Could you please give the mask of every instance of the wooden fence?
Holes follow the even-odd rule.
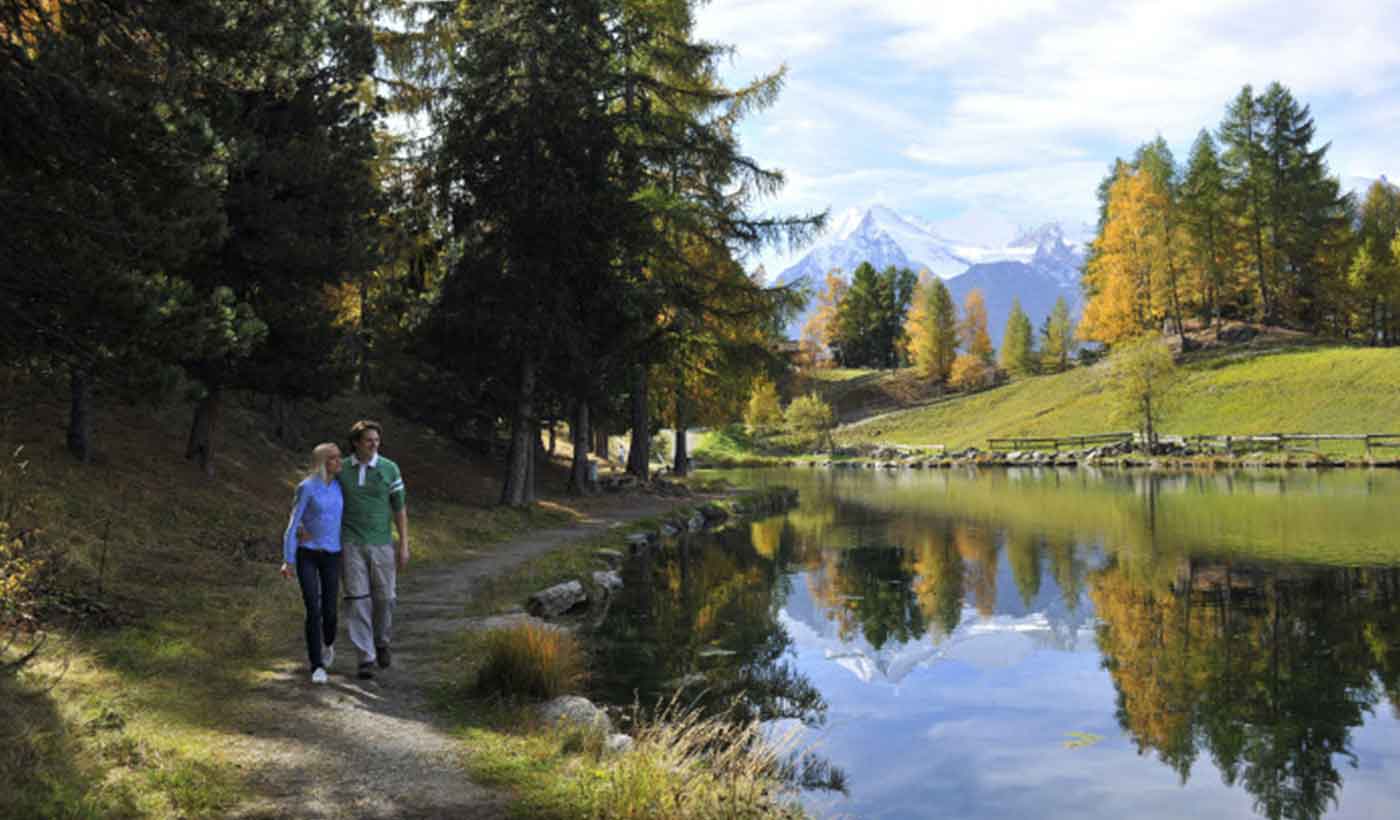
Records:
[[[1230,453],[1269,450],[1280,452],[1310,443],[1314,451],[1320,449],[1324,442],[1348,442],[1361,443],[1368,458],[1377,449],[1400,448],[1400,434],[1375,433],[1367,434],[1276,433],[1247,435],[1163,435],[1158,438],[1158,442],[1177,443],[1201,449],[1212,449]],[[988,448],[993,451],[1084,449],[1099,446],[1126,443],[1135,444],[1139,437],[1134,432],[1062,437],[1017,437],[988,439]]]
[[[1039,450],[1051,449],[1057,452],[1061,449],[1084,449],[1097,446],[1131,443],[1135,440],[1135,434],[1131,432],[1061,437],[1030,437],[996,438],[988,439],[988,448],[994,451]]]
[[[1259,435],[1221,436],[1198,435],[1173,437],[1163,437],[1163,440],[1178,440],[1185,444],[1202,448],[1209,447],[1231,453],[1242,451],[1273,450],[1279,452],[1289,449],[1299,449],[1298,445],[1311,444],[1314,451],[1320,449],[1325,442],[1337,442],[1360,443],[1368,457],[1375,449],[1400,448],[1400,434],[1361,434],[1276,433]]]

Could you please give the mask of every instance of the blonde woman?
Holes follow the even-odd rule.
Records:
[[[290,520],[284,536],[284,559],[280,574],[289,579],[294,571],[300,585],[306,611],[305,634],[313,683],[326,683],[327,669],[333,662],[336,631],[341,545],[340,538],[343,498],[337,475],[341,472],[342,459],[339,447],[333,443],[323,443],[314,448],[310,474],[298,485]]]

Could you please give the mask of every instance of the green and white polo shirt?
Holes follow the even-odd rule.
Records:
[[[344,501],[342,520],[342,542],[365,544],[387,544],[393,541],[391,526],[393,513],[403,508],[406,499],[405,486],[398,466],[391,460],[377,454],[367,462],[361,462],[354,454],[338,476]]]

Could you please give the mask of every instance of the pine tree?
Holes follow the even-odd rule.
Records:
[[[867,262],[857,267],[838,314],[834,346],[841,365],[848,367],[892,368],[898,365],[905,320],[916,281],[914,274],[910,270],[890,267],[879,273]]]
[[[1208,130],[1202,130],[1193,144],[1181,192],[1183,221],[1187,229],[1190,266],[1193,273],[1190,289],[1207,323],[1213,324],[1220,319],[1224,307],[1236,299],[1232,284],[1227,278],[1229,263],[1228,253],[1226,196],[1223,171],[1215,142]]]
[[[999,358],[999,366],[1004,370],[1015,375],[1026,375],[1035,372],[1034,343],[1033,330],[1029,319],[1022,309],[1018,297],[1013,302],[1007,321],[1003,337],[1003,344]]]
[[[1271,187],[1267,159],[1263,144],[1264,121],[1251,85],[1245,85],[1229,105],[1218,132],[1222,148],[1221,161],[1232,220],[1232,243],[1238,250],[1236,256],[1248,272],[1248,279],[1257,296],[1257,314],[1267,322],[1275,317],[1275,299],[1271,257],[1266,252],[1265,234],[1268,229],[1268,216],[1265,199]]]

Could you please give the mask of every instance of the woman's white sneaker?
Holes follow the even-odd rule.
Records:
[[[327,674],[324,668],[318,668],[312,672],[311,679],[312,683],[317,684],[325,684],[327,681]]]

